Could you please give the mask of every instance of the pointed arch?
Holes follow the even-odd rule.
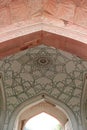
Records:
[[[56,106],[54,107],[56,107],[62,111],[66,116],[67,114],[68,119],[70,119],[72,126],[73,130],[78,130],[78,124],[76,119],[72,111],[64,104],[57,100],[53,99],[54,98],[47,96],[49,95],[43,94],[42,94],[38,96],[33,98],[32,99],[25,102],[18,107],[14,112],[11,117],[10,122],[9,120],[8,130],[17,130],[16,126],[17,126],[19,116],[27,109],[30,107],[31,107],[43,101],[47,101],[47,102],[52,104]],[[14,129],[13,127],[14,125]]]

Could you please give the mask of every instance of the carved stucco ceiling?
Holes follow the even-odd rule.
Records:
[[[77,57],[76,56],[65,52],[54,48],[42,45],[37,47],[23,51],[0,60],[0,70],[3,74],[3,86],[5,91],[7,103],[7,114],[6,123],[9,122],[9,119],[14,110],[21,104],[26,101],[36,96],[44,93],[52,97],[53,98],[58,100],[62,102],[68,106],[74,113],[79,122],[81,121],[81,117],[80,113],[81,109],[81,99],[83,90],[84,82],[84,78],[83,80],[84,75],[87,71],[87,62]]]

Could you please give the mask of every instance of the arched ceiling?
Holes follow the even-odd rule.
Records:
[[[32,46],[35,46],[43,43],[47,45],[56,47],[56,48],[64,50],[74,54],[82,58],[83,58],[87,59],[87,44],[86,46],[87,40],[87,1],[85,0],[0,0],[0,58],[14,53]]]
[[[72,110],[79,122],[81,121],[81,116],[80,114],[81,110],[80,105],[81,107],[81,99],[83,92],[84,81],[83,80],[84,73],[87,73],[87,62],[81,59],[87,59],[87,0],[0,0],[0,59],[0,71],[4,74],[3,78],[3,82],[7,99],[7,111],[11,114],[18,105],[29,99],[36,95],[40,94],[40,92],[44,92],[50,95],[54,98],[63,102]],[[10,116],[7,112],[6,121],[6,126],[9,121]],[[19,53],[15,54],[17,55],[10,55],[19,51],[23,51]],[[11,56],[4,59],[1,59],[9,55]],[[34,59],[30,62],[29,58]],[[43,55],[42,59],[38,59]],[[44,65],[44,69],[40,68]],[[36,46],[40,44],[42,46]],[[52,45],[55,48],[51,48]],[[31,47],[35,47],[30,50]],[[23,52],[24,49],[28,49]],[[71,54],[65,52],[67,52],[73,53]],[[39,71],[36,74],[35,71]],[[46,84],[44,84],[44,79],[45,81]],[[46,58],[44,62],[44,57]],[[31,72],[29,76],[29,71]],[[59,50],[65,50],[64,51]],[[45,86],[48,85],[48,87]],[[50,83],[50,88],[49,86]]]

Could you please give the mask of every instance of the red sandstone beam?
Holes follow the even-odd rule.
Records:
[[[12,54],[14,54],[18,52],[26,49],[29,48],[39,45],[41,42],[41,38],[42,32],[40,31],[38,32],[32,33],[24,36],[20,36],[20,37],[9,40],[4,42],[0,43],[0,58],[2,58],[8,56]]]
[[[43,38],[42,43],[46,44],[44,45],[52,46],[56,48],[60,49],[73,54],[83,59],[86,59],[87,61],[87,44],[85,44],[83,43],[69,38],[55,34],[47,32],[43,32]]]
[[[11,39],[11,40],[0,43],[0,58],[2,58],[9,55],[14,54],[18,52],[26,49],[29,48],[42,44],[49,45],[47,46],[52,46],[59,49],[63,50],[70,53],[74,54],[79,57],[87,60],[87,44],[82,43],[80,42],[66,37],[51,33],[43,31],[39,31],[34,33],[33,33],[23,36],[17,37],[19,38]]]

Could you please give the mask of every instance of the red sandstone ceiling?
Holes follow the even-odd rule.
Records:
[[[87,59],[87,0],[0,0],[0,58],[28,48],[28,47],[32,47],[40,44],[44,44],[50,46],[56,47],[56,48],[64,50],[74,54],[82,58],[83,58]]]

